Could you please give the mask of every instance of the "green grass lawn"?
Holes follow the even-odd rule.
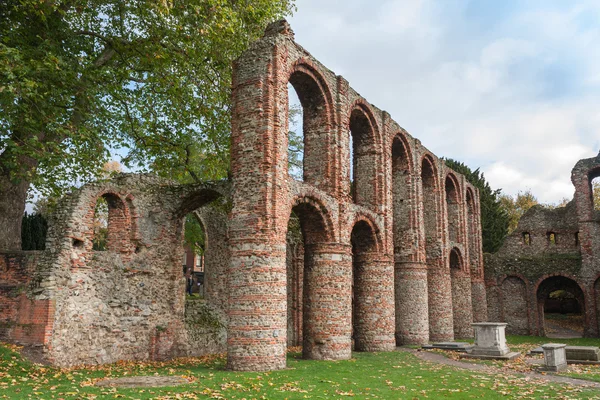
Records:
[[[350,397],[369,399],[479,398],[492,399],[525,398],[566,399],[600,398],[600,391],[593,391],[517,378],[506,374],[486,375],[423,362],[411,354],[402,352],[382,353],[353,353],[353,360],[333,362],[301,360],[298,353],[290,353],[288,360],[288,369],[269,373],[241,373],[225,371],[223,357],[210,357],[195,359],[183,359],[165,363],[119,363],[107,366],[66,370],[39,366],[22,359],[12,346],[0,345],[0,398],[66,399],[70,398],[85,399],[119,398],[134,399],[185,399],[206,398],[229,399],[336,399]],[[99,388],[92,385],[100,378],[153,374],[183,376],[190,380],[189,384],[171,388],[121,389]]]

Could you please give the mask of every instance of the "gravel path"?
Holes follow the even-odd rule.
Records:
[[[465,362],[450,359],[441,354],[435,352],[418,350],[406,348],[398,348],[398,351],[410,352],[419,358],[425,361],[452,366],[458,368],[490,374],[497,374],[512,375],[551,382],[567,384],[584,387],[593,388],[600,388],[600,383],[579,379],[560,376],[550,373],[543,374],[535,372],[524,373],[514,372],[507,372],[496,367],[483,364]]]

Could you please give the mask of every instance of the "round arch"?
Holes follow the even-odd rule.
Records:
[[[352,145],[350,149],[351,159],[350,191],[354,203],[374,210],[377,204],[382,204],[383,196],[382,190],[383,184],[381,179],[383,163],[381,132],[377,121],[371,108],[363,99],[359,98],[353,102],[349,110],[347,121],[347,129]]]
[[[302,123],[303,135],[303,180],[324,190],[333,189],[328,186],[332,180],[332,172],[334,168],[334,158],[331,143],[332,128],[334,124],[333,107],[333,97],[321,71],[311,62],[303,57],[293,63],[288,72],[286,81],[293,87],[301,103],[303,119]]]
[[[588,300],[583,287],[577,279],[567,274],[549,274],[539,279],[535,286],[535,294],[537,302],[540,335],[545,336],[552,335],[555,330],[574,336],[583,336],[589,323],[588,317],[586,311],[589,307]],[[565,328],[561,322],[563,318],[558,319],[554,318],[554,314],[565,314],[574,318],[574,322],[579,321],[580,328],[576,329],[572,329],[573,324]],[[560,300],[550,294],[560,294]],[[572,315],[580,315],[576,318]]]

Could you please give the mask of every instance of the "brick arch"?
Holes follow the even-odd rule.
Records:
[[[414,150],[407,138],[406,133],[399,131],[392,135],[388,144],[386,151],[391,151],[390,161],[394,156],[394,147],[396,143],[401,144],[402,148],[401,150],[406,160],[406,164],[402,165],[411,173],[415,170],[413,155],[414,155]]]
[[[177,215],[178,217],[182,217],[191,212],[223,196],[224,195],[221,191],[216,188],[200,187],[201,188],[194,189],[183,198],[178,208]]]
[[[373,243],[374,247],[371,251],[377,252],[381,252],[384,248],[381,230],[376,222],[367,214],[363,212],[356,212],[350,226],[351,227],[350,232],[352,232],[357,225],[362,222],[368,226],[373,236]]]
[[[300,210],[305,215],[299,216],[301,220],[301,225],[306,222],[309,222],[317,235],[308,241],[316,239],[320,242],[325,243],[335,241],[336,236],[335,231],[335,225],[333,222],[332,213],[324,202],[315,194],[310,195],[300,194],[295,196],[290,204],[288,216],[294,211]],[[302,218],[307,218],[307,217],[311,220],[302,222]]]
[[[324,190],[331,189],[332,173],[334,166],[334,156],[332,150],[332,128],[334,124],[333,106],[334,102],[330,88],[319,68],[312,62],[304,58],[300,58],[294,62],[288,71],[286,81],[292,85],[300,100],[303,111],[304,160],[303,177],[305,182],[312,184]]]
[[[104,198],[108,205],[108,216],[107,227],[106,250],[121,253],[128,253],[132,252],[134,247],[131,240],[132,234],[131,211],[126,197],[117,191],[109,188],[104,188],[90,195],[93,199],[89,204],[88,214],[85,219],[86,228],[88,233],[86,234],[90,239],[89,243],[82,242],[78,239],[73,239],[73,247],[78,248],[84,248],[87,250],[92,250],[94,237],[94,226],[93,226],[98,199]]]
[[[422,192],[424,205],[428,208],[428,215],[430,216],[431,220],[429,224],[427,222],[428,218],[426,218],[426,230],[434,231],[439,233],[440,229],[440,216],[438,215],[440,211],[440,190],[441,186],[439,180],[438,169],[434,158],[430,153],[426,153],[420,158],[419,171],[421,178]]]
[[[461,271],[466,272],[466,264],[464,261],[463,256],[459,248],[458,247],[454,247],[449,250],[450,269],[457,269]]]
[[[345,120],[353,145],[350,151],[353,156],[353,167],[354,182],[353,199],[354,203],[375,210],[378,204],[382,204],[384,196],[383,191],[383,160],[381,130],[370,105],[364,99],[359,98],[352,103],[348,110],[348,114]]]
[[[462,193],[460,183],[453,172],[448,172],[444,180],[445,203],[447,214],[447,220],[448,236],[450,241],[456,243],[463,243],[463,235],[461,229],[463,226],[462,214],[461,210],[462,204]]]
[[[452,200],[458,203],[462,203],[462,189],[459,181],[454,173],[454,172],[451,171],[446,174],[445,182],[444,180],[444,186],[447,192],[448,192],[448,183],[452,183],[455,194],[454,192],[453,198]]]
[[[571,281],[575,284],[574,288],[576,292],[579,291],[579,293],[573,293],[579,302],[582,309],[582,314],[584,317],[584,333],[591,331],[590,327],[591,319],[589,313],[592,308],[591,300],[585,285],[583,285],[581,281],[572,275],[558,272],[560,273],[554,273],[546,274],[539,278],[534,287],[534,296],[537,302],[538,320],[538,328],[541,335],[545,335],[544,322],[544,310],[543,308],[546,297],[552,291],[552,287],[546,289],[544,292],[540,293],[541,286],[550,279],[555,278],[563,278]],[[582,296],[579,299],[578,295]]]

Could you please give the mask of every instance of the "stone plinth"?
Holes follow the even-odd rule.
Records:
[[[505,333],[506,323],[486,322],[480,323],[472,323],[475,333],[475,343],[471,352],[463,357],[476,358],[502,359],[509,360],[517,357],[521,354],[517,352],[511,352],[506,343]]]
[[[548,344],[544,344],[542,347],[544,352],[545,365],[545,369],[549,371],[559,372],[567,369],[566,352],[566,344],[557,344],[552,343]]]
[[[600,348],[595,346],[566,346],[565,350],[566,354],[567,361],[589,361],[596,362],[600,361]]]
[[[505,331],[506,323],[484,322],[482,323],[473,323],[472,325],[475,331],[475,342],[474,347],[471,353],[472,355],[503,356],[511,352],[506,343]]]

